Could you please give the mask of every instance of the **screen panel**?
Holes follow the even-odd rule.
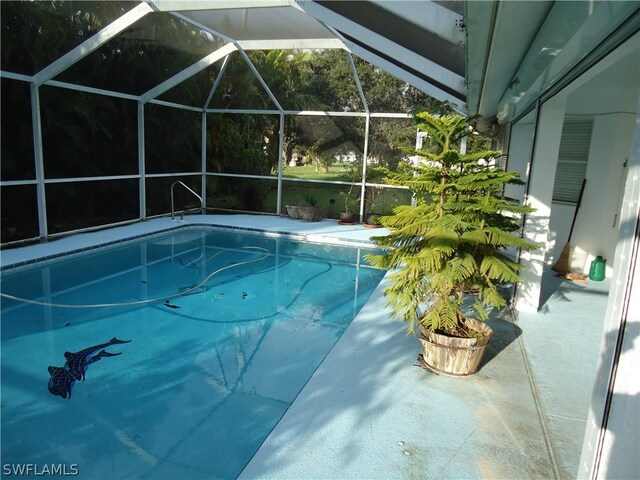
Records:
[[[16,186],[10,186],[0,187],[0,208],[1,212],[0,231],[0,241],[4,243],[37,237],[39,233],[37,203],[36,185],[20,185]]]
[[[312,204],[320,208],[322,218],[339,219],[341,211],[348,211],[356,214],[356,218],[359,216],[361,187],[360,185],[340,185],[310,182],[283,181],[283,191],[282,196],[283,214],[286,214],[286,205]]]
[[[247,212],[276,213],[277,201],[277,179],[266,179],[207,176],[207,208],[241,211]]]
[[[207,171],[211,173],[227,173],[272,176],[277,174],[279,135],[279,115],[245,114],[215,114],[209,113],[207,117]]]
[[[137,179],[55,183],[46,185],[47,211],[47,217],[49,233],[56,233],[88,227],[101,225],[139,218],[139,183]]]
[[[365,213],[369,214],[386,215],[392,214],[395,207],[402,205],[410,205],[412,200],[412,193],[407,189],[395,188],[380,186],[367,186],[365,193]]]
[[[139,2],[129,1],[1,1],[0,5],[0,18],[3,45],[1,61],[3,70],[29,75],[33,75],[71,50],[128,11],[136,6]]]
[[[31,98],[30,87],[28,83],[4,78],[0,78],[1,98],[0,106],[1,110],[0,166],[0,180],[4,181],[17,180],[26,180],[35,179],[34,147],[31,107]]]
[[[224,45],[224,41],[185,22],[167,13],[155,12],[147,15],[117,36],[57,76],[55,80],[136,95],[141,95]]]
[[[316,116],[299,115],[285,117],[284,160],[283,176],[316,180],[339,181],[360,181],[362,174],[362,161],[364,145],[365,119],[356,117]]]
[[[202,123],[201,114],[193,111],[152,104],[146,104],[145,109],[145,155],[146,173],[177,173],[200,172],[202,168],[201,149]]]
[[[43,86],[40,90],[43,154],[45,174],[46,178],[69,178],[93,176],[129,175],[138,173],[137,126],[137,103],[132,101],[49,86]]]

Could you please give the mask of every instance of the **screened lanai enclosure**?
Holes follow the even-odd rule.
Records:
[[[2,101],[2,244],[6,244],[169,214],[173,206],[176,211],[286,213],[285,205],[306,202],[317,205],[325,218],[336,218],[342,209],[358,213],[389,213],[394,206],[410,202],[409,191],[384,184],[383,168],[394,171],[408,160],[401,148],[414,145],[417,133],[408,112],[414,107],[449,108],[417,88],[351,53],[330,29],[292,5],[269,8],[227,9],[176,11],[191,2],[3,2],[1,75]]]
[[[4,1],[0,1],[0,269],[3,273],[2,384],[3,473],[15,458],[32,468],[39,459],[83,460],[82,474],[94,479],[98,470],[127,478],[151,475],[184,466],[182,478],[223,477],[319,478],[639,478],[638,404],[640,200],[640,5],[637,1],[281,0]],[[407,151],[423,139],[410,113],[415,109],[477,115],[474,128],[489,138],[469,134],[467,141],[502,150],[501,167],[520,172],[524,185],[510,185],[505,193],[536,209],[523,218],[522,237],[542,248],[521,254],[524,281],[517,284],[508,315],[492,318],[493,354],[478,376],[460,381],[434,376],[416,366],[417,341],[397,326],[384,302],[385,277],[361,261],[377,231],[327,220],[312,224],[286,218],[287,205],[315,204],[325,219],[337,219],[341,211],[384,214],[412,201],[409,191],[385,180],[414,161]],[[234,398],[211,407],[247,405],[275,414],[256,431],[228,425],[237,417],[252,423],[252,415],[221,410],[222,424],[203,422],[198,415],[219,398]],[[108,356],[75,391],[73,404],[54,397],[71,390],[66,358],[109,346],[83,366]],[[572,252],[571,270],[586,278],[597,258],[606,259],[605,280],[584,284],[557,277],[552,268],[565,249]],[[216,457],[202,445],[222,431],[253,442],[241,459],[235,441],[214,441]],[[284,373],[297,364],[300,396],[286,376],[275,382],[266,373]],[[131,302],[118,320],[91,309],[126,307],[106,294]],[[221,311],[239,315],[228,328],[216,317]],[[234,470],[220,473],[217,457],[235,462]],[[118,414],[98,424],[92,408]],[[258,288],[248,265],[268,280]],[[181,399],[172,394],[198,376]],[[260,400],[253,396],[256,385],[267,385]],[[85,291],[66,281],[76,275]],[[259,368],[245,375],[255,356]],[[337,314],[320,322],[317,312]],[[274,383],[287,395],[271,395]],[[138,301],[151,302],[140,315]],[[87,307],[87,317],[69,313]],[[308,349],[320,354],[307,363]],[[96,278],[113,281],[107,290]],[[126,252],[117,262],[111,251]]]

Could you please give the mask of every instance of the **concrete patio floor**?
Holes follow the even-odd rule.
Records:
[[[433,375],[414,364],[421,345],[414,337],[405,335],[402,325],[384,315],[383,282],[346,332],[243,472],[240,478],[413,478],[418,479],[501,478],[575,478],[581,451],[587,412],[597,364],[602,317],[606,303],[605,283],[586,287],[553,278],[546,286],[557,289],[539,313],[523,315],[516,324],[508,312],[494,314],[489,322],[494,334],[479,373],[466,379]]]
[[[518,313],[518,325],[523,331],[522,339],[534,381],[534,388],[539,400],[550,443],[550,449],[557,465],[559,479],[571,479],[577,477],[588,411],[590,406],[592,390],[596,379],[600,348],[603,337],[603,325],[610,284],[609,278],[599,282],[589,281],[586,285],[554,277],[555,272],[548,269],[543,274],[543,298],[548,299],[537,313]]]
[[[404,478],[410,479],[483,478],[517,479],[538,478],[576,478],[588,408],[596,370],[608,285],[607,281],[583,286],[544,274],[546,304],[537,314],[519,314],[517,320],[510,311],[494,312],[488,323],[495,330],[480,371],[470,378],[453,378],[434,375],[415,365],[421,347],[417,338],[406,334],[403,323],[391,319],[384,305],[385,278],[238,478],[313,479],[326,478],[381,479]],[[315,241],[366,243],[370,236],[385,233],[358,226],[339,226],[335,221],[303,222],[283,217],[240,215],[187,216],[185,224],[203,223],[303,235]],[[177,226],[165,217],[126,226],[66,237],[56,241],[0,252],[1,265],[17,264],[35,256],[45,256]]]
[[[404,332],[404,325],[390,318],[384,306],[384,280],[242,473],[239,478],[438,478],[576,478],[587,416],[598,360],[609,282],[591,282],[585,285],[557,278],[548,268],[543,281],[545,304],[537,313],[494,312],[489,322],[494,334],[479,373],[469,378],[450,378],[429,373],[416,365],[416,358],[421,348],[418,339]]]
[[[507,318],[494,317],[489,321],[494,333],[481,371],[471,378],[453,378],[434,375],[415,365],[420,346],[418,339],[404,334],[404,326],[384,313],[383,282],[311,379],[240,476],[245,479],[262,478],[444,479],[449,478],[554,478],[554,471],[523,355],[520,329]]]

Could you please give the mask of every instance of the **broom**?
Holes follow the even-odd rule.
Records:
[[[570,271],[571,249],[570,243],[578,212],[580,207],[586,183],[586,179],[583,179],[577,203],[572,222],[568,239],[557,262],[552,267],[552,269],[562,275],[566,275]]]

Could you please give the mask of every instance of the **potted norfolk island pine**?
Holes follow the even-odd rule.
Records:
[[[509,172],[493,165],[488,160],[500,154],[494,150],[467,154],[459,153],[459,142],[468,132],[468,119],[460,116],[433,116],[425,111],[413,114],[418,128],[428,134],[432,148],[406,151],[422,159],[411,171],[389,175],[388,181],[394,184],[408,186],[417,199],[417,206],[397,206],[392,215],[380,217],[380,221],[391,233],[373,238],[374,243],[385,251],[382,255],[368,255],[368,260],[376,267],[390,269],[390,285],[384,292],[393,314],[409,324],[408,330],[414,333],[416,322],[421,333],[424,366],[433,372],[457,376],[468,375],[476,372],[492,331],[484,322],[488,317],[487,308],[502,308],[507,304],[498,287],[501,282],[519,282],[521,266],[506,254],[506,249],[533,249],[538,247],[522,239],[516,233],[520,227],[521,215],[533,210],[503,195],[505,184],[521,183],[516,172]],[[472,315],[466,314],[469,301],[473,302]]]

